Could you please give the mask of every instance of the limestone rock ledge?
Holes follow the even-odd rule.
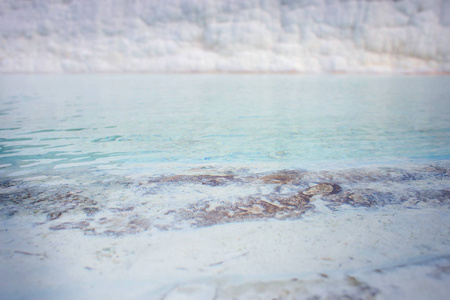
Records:
[[[44,0],[40,1],[18,0],[5,0],[0,2],[0,72],[180,72],[383,72],[450,72],[450,0],[381,0],[377,1],[361,0],[159,0],[152,1],[140,0],[127,1],[123,0]]]

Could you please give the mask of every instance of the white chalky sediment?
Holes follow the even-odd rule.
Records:
[[[450,72],[450,2],[445,0],[385,1],[278,1],[274,0],[260,1],[214,1],[210,0],[124,1],[101,0],[94,2],[85,0],[75,1],[43,1],[35,2],[11,0],[0,3],[0,72],[198,72],[404,72]]]

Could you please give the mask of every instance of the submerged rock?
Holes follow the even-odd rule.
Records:
[[[211,186],[219,186],[226,185],[236,180],[234,175],[175,175],[171,176],[164,176],[150,180],[149,183],[155,183],[159,184],[166,183],[176,183],[180,184],[189,183],[194,183]]]
[[[367,196],[360,194],[351,194],[346,198],[346,202],[351,205],[356,206],[364,206],[368,207],[373,205],[374,203],[374,201]]]
[[[348,204],[354,206],[361,206],[370,207],[376,204],[375,199],[373,195],[369,195],[360,191],[345,191],[339,194],[329,195],[325,196],[323,199],[331,202],[335,205]]]
[[[309,188],[304,191],[303,192],[304,195],[312,196],[317,195],[326,195],[335,194],[341,191],[341,187],[339,185],[332,183],[322,183],[316,185]]]
[[[378,206],[398,204],[413,208],[425,205],[434,206],[450,206],[450,191],[447,185],[446,168],[422,168],[401,170],[383,168],[337,171],[320,171],[286,170],[262,173],[250,173],[246,171],[232,171],[208,169],[207,173],[169,175],[137,176],[132,178],[122,177],[102,177],[86,184],[83,175],[68,182],[46,184],[26,181],[14,181],[15,186],[0,190],[0,217],[9,218],[17,213],[34,215],[47,221],[38,225],[51,226],[50,230],[82,230],[85,234],[104,235],[117,235],[134,234],[154,229],[166,230],[192,226],[208,226],[232,222],[261,221],[268,219],[296,219],[312,208],[311,199],[320,198],[324,205],[332,210],[339,210],[343,204],[364,208]],[[11,185],[8,181],[3,185]]]
[[[191,219],[195,221],[196,226],[208,226],[217,224],[248,220],[254,220],[267,218],[288,219],[297,218],[314,206],[309,203],[309,197],[299,193],[289,196],[274,195],[257,197],[251,196],[235,204],[227,204],[211,207],[209,203],[200,203],[196,205],[192,205],[187,208],[175,213],[183,220]]]
[[[278,172],[266,175],[261,177],[261,179],[264,183],[283,184],[290,184],[294,183],[294,184],[300,180],[302,176],[302,172],[289,170],[284,170]]]
[[[309,196],[299,193],[291,196],[285,197],[281,197],[277,199],[279,203],[285,206],[295,207],[302,206],[309,203],[310,202],[310,198]]]

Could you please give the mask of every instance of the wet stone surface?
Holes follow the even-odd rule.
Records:
[[[40,214],[45,214],[49,220],[54,220],[60,217],[62,214],[83,211],[88,215],[92,215],[99,211],[99,203],[90,197],[83,196],[79,191],[71,191],[69,187],[61,187],[57,190],[45,190],[45,188],[37,186],[38,187],[28,187],[22,190],[8,194],[0,194],[1,207],[0,212],[8,214],[9,211],[13,211],[25,213]],[[67,191],[61,191],[61,189],[65,189]]]
[[[311,196],[316,195],[327,195],[339,193],[341,191],[341,187],[339,185],[332,183],[322,183],[313,186],[302,192],[304,193],[302,194]]]
[[[302,175],[307,172],[306,171],[284,170],[261,176],[261,180],[265,183],[272,184],[297,184],[301,181],[302,177]]]
[[[222,171],[211,168],[200,168],[185,172],[185,174],[125,177],[103,174],[87,177],[78,173],[64,181],[53,180],[36,181],[13,179],[3,180],[0,189],[0,218],[9,218],[20,215],[34,215],[42,218],[38,226],[46,226],[51,230],[81,230],[87,234],[104,235],[118,235],[133,234],[153,229],[168,230],[192,226],[199,227],[232,222],[256,221],[270,218],[282,220],[300,218],[305,212],[313,210],[315,201],[324,201],[331,210],[339,210],[344,205],[369,209],[374,206],[397,205],[414,208],[423,204],[435,206],[450,207],[450,176],[449,167],[445,164],[441,166],[420,166],[408,169],[386,168],[324,171],[286,170],[261,173],[253,173],[243,169]]]
[[[179,212],[179,216],[183,219],[193,219],[196,226],[207,226],[216,224],[233,222],[237,221],[254,220],[265,218],[288,219],[297,218],[314,206],[310,204],[310,198],[299,193],[288,197],[271,195],[266,197],[256,197],[252,196],[245,199],[241,199],[238,203],[234,204],[222,205],[214,207],[208,203],[203,203],[192,205],[186,209]]]
[[[211,187],[218,186],[222,186],[227,185],[233,183],[240,182],[234,175],[176,175],[172,176],[163,177],[164,176],[149,180],[147,183],[173,183],[177,184],[196,183],[204,185],[213,186]]]

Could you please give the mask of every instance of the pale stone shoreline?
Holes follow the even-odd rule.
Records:
[[[233,167],[204,166],[152,175],[147,174],[114,175],[112,171],[82,172],[56,172],[44,175],[2,179],[0,271],[4,275],[0,285],[0,295],[6,299],[256,299],[338,299],[344,297],[352,299],[432,299],[445,297],[450,291],[450,237],[449,167],[447,161],[429,164],[417,164],[406,167],[392,166],[309,171],[305,170],[263,170]]]

